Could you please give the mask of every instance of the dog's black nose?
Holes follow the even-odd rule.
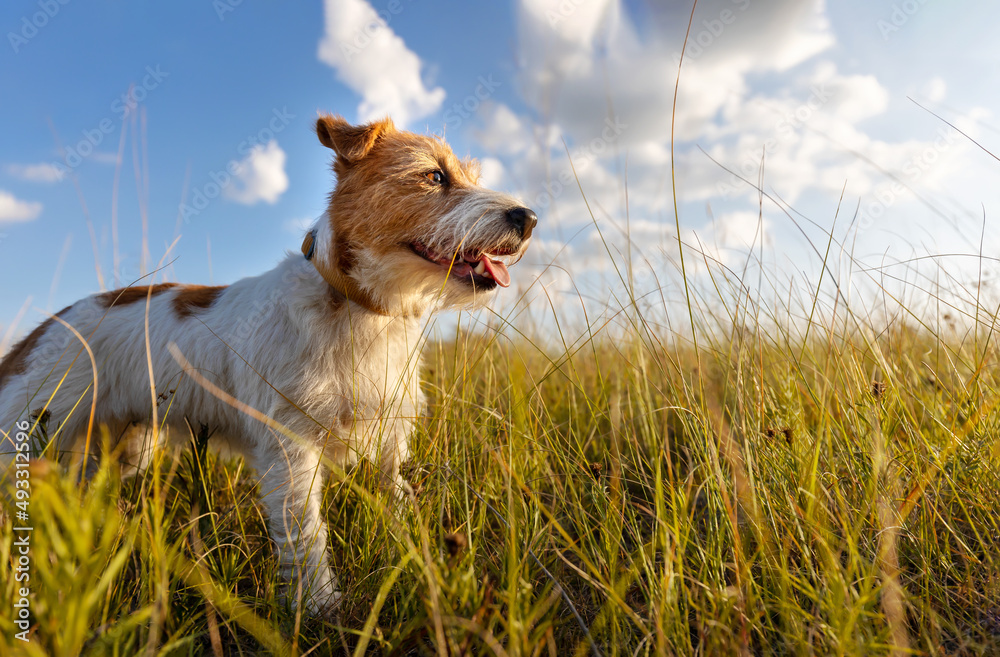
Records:
[[[529,238],[533,229],[537,223],[537,216],[532,210],[524,207],[517,207],[507,211],[506,214],[507,219],[518,232],[523,239]]]

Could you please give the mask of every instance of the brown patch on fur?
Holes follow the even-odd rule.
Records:
[[[16,375],[23,374],[26,370],[28,358],[48,328],[55,322],[54,318],[50,317],[45,320],[20,341],[12,347],[0,362],[0,389],[2,389],[7,379]],[[57,313],[60,317],[73,307],[68,306]]]
[[[150,296],[154,296],[177,286],[175,283],[162,283],[151,286],[138,286],[118,289],[102,293],[97,295],[98,302],[105,308],[115,307],[119,307],[139,301],[144,301]]]
[[[356,254],[351,243],[345,238],[339,236],[335,238],[336,242],[335,251],[338,266],[344,274],[349,274],[357,262]]]
[[[329,305],[331,311],[335,311],[342,307],[347,299],[346,298],[343,293],[331,286],[327,286],[327,297]]]
[[[173,298],[172,302],[175,313],[182,318],[189,317],[199,310],[208,309],[228,286],[215,286],[187,285],[177,291]]]

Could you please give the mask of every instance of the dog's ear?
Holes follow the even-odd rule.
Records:
[[[390,132],[395,131],[395,126],[389,117],[371,123],[355,126],[349,124],[342,116],[324,115],[317,120],[316,131],[321,143],[334,151],[347,162],[352,162],[362,159],[375,145],[379,138]]]

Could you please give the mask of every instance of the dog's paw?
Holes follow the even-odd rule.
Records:
[[[324,616],[332,616],[339,606],[342,600],[342,594],[339,590],[336,578],[328,567],[305,570],[306,577],[300,578],[294,578],[282,587],[281,596],[289,604],[292,609],[301,609],[313,615]]]
[[[339,591],[335,584],[321,589],[310,589],[308,597],[304,601],[305,607],[311,614],[331,618],[339,608],[343,599],[343,593]]]
[[[395,510],[398,516],[399,510],[405,510],[412,505],[415,499],[415,491],[408,481],[401,476],[397,475],[393,480],[386,481],[383,487],[386,492],[387,505]]]

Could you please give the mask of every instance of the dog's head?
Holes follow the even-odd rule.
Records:
[[[523,255],[537,220],[534,213],[510,196],[478,186],[479,166],[474,160],[459,160],[443,140],[398,130],[389,119],[356,126],[337,116],[321,116],[315,126],[320,142],[336,153],[333,166],[337,180],[327,213],[307,239],[303,250],[327,280],[354,300],[387,315],[418,315],[437,303],[444,307],[470,307],[484,304],[498,287],[510,285],[509,266]]]

